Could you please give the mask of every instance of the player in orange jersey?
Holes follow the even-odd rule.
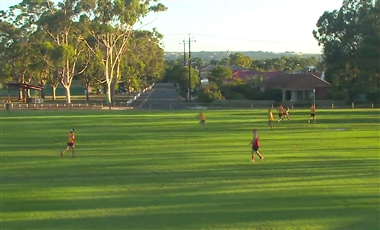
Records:
[[[316,106],[314,102],[311,107],[311,111],[309,121],[308,119],[308,123],[311,123],[311,120],[313,120],[313,123],[316,123]]]
[[[207,130],[208,129],[206,125],[206,119],[204,114],[202,110],[198,116],[199,120],[200,118],[200,124]]]
[[[274,116],[272,112],[271,113],[271,109],[269,109],[268,112],[268,123],[272,130],[273,130],[273,124]]]
[[[63,154],[71,148],[72,150],[72,157],[76,157],[75,150],[75,142],[76,136],[73,128],[72,130],[71,128],[67,143],[67,148],[62,151],[61,152],[61,157],[63,157]]]

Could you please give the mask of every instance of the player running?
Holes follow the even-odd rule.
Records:
[[[72,157],[76,157],[75,152],[75,140],[76,136],[73,128],[72,130],[71,128],[67,143],[67,145],[66,149],[64,149],[61,153],[61,157],[63,157],[63,154],[71,148],[72,150]]]
[[[207,130],[208,129],[206,125],[206,119],[204,113],[203,114],[202,110],[198,116],[199,120],[200,118],[200,124]]]
[[[254,136],[253,134],[253,140],[251,141],[249,145],[252,145],[252,157],[251,162],[255,162],[255,153],[259,156],[260,160],[263,160],[264,158],[259,151],[260,143],[259,138],[259,134],[258,136],[257,131],[255,128],[253,131]]]
[[[290,109],[288,106],[284,111],[283,115],[283,119],[285,117],[288,119],[286,120],[290,120]]]
[[[272,130],[273,130],[273,124],[274,116],[272,112],[271,113],[271,109],[268,109],[268,123]]]
[[[311,111],[309,121],[308,119],[308,123],[311,123],[311,120],[313,120],[313,123],[316,123],[316,106],[314,102],[311,107]]]
[[[283,119],[285,110],[282,104],[281,103],[278,109],[278,115],[279,117],[278,122],[280,125]]]

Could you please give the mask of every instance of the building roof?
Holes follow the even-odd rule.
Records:
[[[200,70],[200,71],[204,72],[205,71],[212,71],[215,67],[220,66],[224,66],[222,65],[209,65],[205,67]],[[234,72],[235,71],[244,70],[248,70],[244,68],[239,66],[225,66],[228,67]]]
[[[331,84],[315,75],[311,74],[282,74],[270,79],[269,79],[263,83],[263,86],[273,88],[278,88],[288,90],[309,90],[320,87],[322,88],[325,87],[329,87],[332,85]]]
[[[238,78],[242,80],[247,80],[250,78],[255,77],[259,77],[257,76],[263,77],[266,79],[270,79],[284,73],[282,71],[278,72],[259,72],[251,70],[238,70],[240,71],[236,71],[233,75],[234,78]]]

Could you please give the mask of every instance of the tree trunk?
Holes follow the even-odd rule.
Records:
[[[112,89],[111,84],[112,86],[112,82],[107,82],[107,89],[106,93],[107,99],[107,104],[110,104],[112,101],[112,94],[111,96],[112,92],[111,94]]]
[[[52,100],[54,100],[55,102],[56,98],[56,91],[57,87],[52,86]]]
[[[22,101],[23,99],[23,91],[21,88],[19,91],[19,96],[18,97],[19,101]]]
[[[64,87],[65,91],[66,101],[67,104],[71,104],[71,98],[70,87]]]
[[[117,82],[116,84],[116,80],[114,80],[111,84],[111,91],[110,89],[111,95],[111,101],[109,102],[111,102],[115,100],[115,89]]]
[[[86,88],[86,102],[90,101],[89,100],[89,92],[90,84],[88,83],[87,82],[85,86]]]
[[[44,85],[41,91],[40,97],[43,99],[45,99],[45,87]]]

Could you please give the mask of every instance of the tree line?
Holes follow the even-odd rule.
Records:
[[[318,43],[322,48],[323,56],[323,64],[326,71],[326,80],[333,84],[334,88],[335,97],[345,99],[346,97],[352,102],[361,95],[366,95],[367,99],[374,101],[380,99],[380,92],[379,88],[380,78],[380,22],[379,18],[380,12],[380,0],[344,0],[341,8],[337,10],[324,12],[319,19],[317,23],[317,29],[312,32]]]
[[[128,89],[138,89],[145,85],[156,81],[164,76],[165,66],[164,54],[161,41],[163,37],[155,28],[151,31],[134,29],[134,26],[150,13],[166,11],[168,9],[164,5],[154,0],[64,0],[57,3],[47,0],[24,0],[5,11],[0,12],[0,45],[1,49],[0,78],[1,83],[13,82],[36,84],[43,87],[50,85],[54,93],[60,83],[65,90],[66,98],[66,103],[71,103],[70,89],[74,80],[80,81],[86,88],[88,93],[90,87],[105,86],[108,101],[112,102],[115,90],[119,82],[124,82]],[[20,91],[19,100],[26,96]]]

